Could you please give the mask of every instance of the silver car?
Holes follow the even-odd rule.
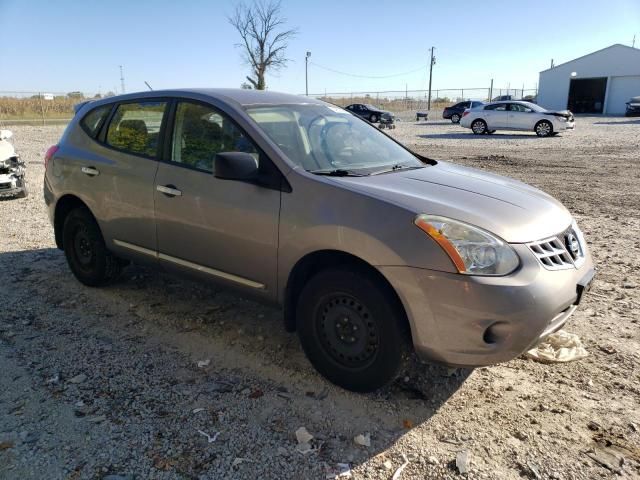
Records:
[[[478,106],[464,111],[460,123],[461,127],[470,128],[474,134],[491,134],[498,130],[534,131],[539,137],[546,137],[556,135],[562,131],[575,129],[575,122],[573,114],[569,110],[557,111],[550,111],[536,104],[524,101],[500,101]]]
[[[309,360],[328,380],[353,391],[372,391],[394,380],[413,346],[420,358],[457,366],[487,365],[511,360],[563,325],[577,307],[595,272],[583,235],[569,212],[555,199],[525,183],[417,155],[362,119],[338,107],[305,97],[250,90],[203,89],[144,92],[94,101],[81,106],[59,142],[47,151],[44,192],[58,247],[64,250],[71,272],[86,286],[100,286],[115,280],[128,261],[137,262],[214,281],[283,308],[285,329],[297,332]]]

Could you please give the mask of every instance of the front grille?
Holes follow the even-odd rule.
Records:
[[[534,254],[540,263],[548,270],[558,270],[574,268],[578,268],[584,260],[584,251],[582,235],[576,226],[572,226],[556,236],[542,240],[532,242],[527,245]]]
[[[0,183],[0,190],[2,190],[11,189],[12,187],[10,182],[6,183]]]

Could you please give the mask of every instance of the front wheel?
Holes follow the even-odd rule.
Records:
[[[536,124],[534,128],[535,133],[540,137],[545,137],[549,136],[553,134],[553,127],[551,123],[546,120],[542,120]]]
[[[355,269],[329,269],[316,274],[303,289],[297,305],[297,330],[303,349],[316,370],[333,383],[346,389],[358,392],[367,392],[375,390],[393,381],[400,370],[409,346],[404,326],[406,322],[401,307],[388,290],[369,274]]]
[[[123,262],[107,250],[99,226],[90,212],[85,208],[76,208],[69,213],[64,221],[63,232],[63,247],[68,264],[75,277],[83,284],[89,286],[99,286],[107,284],[115,280],[122,270]]]
[[[472,121],[471,128],[474,134],[479,135],[484,134],[487,130],[487,125],[484,120],[479,119]]]
[[[451,117],[451,119],[452,123],[456,124],[459,123],[461,118],[459,114],[453,114]]]

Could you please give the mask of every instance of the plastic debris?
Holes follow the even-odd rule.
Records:
[[[403,464],[399,466],[397,470],[393,473],[392,480],[398,480],[400,477],[403,471],[409,463],[409,461],[405,454],[403,452],[402,456],[403,460]]]
[[[391,470],[392,468],[392,462],[388,460],[387,460],[383,462],[383,467],[387,470]]]
[[[525,357],[545,363],[559,363],[573,361],[582,359],[589,356],[578,336],[567,332],[562,329],[548,336],[542,343],[525,353]]]
[[[203,368],[210,365],[211,360],[209,359],[205,359],[207,360],[199,360],[197,363],[197,367],[199,368]]]
[[[213,436],[210,435],[203,431],[198,429],[197,432],[207,438],[208,443],[212,443],[216,441],[220,433],[221,432],[215,432]]]
[[[195,414],[199,413],[206,410],[204,409],[206,408],[199,407],[201,408],[196,408],[192,410],[192,413]]]
[[[305,443],[309,443],[314,437],[307,431],[305,427],[300,427],[295,431],[296,438],[299,444]]]
[[[313,452],[314,450],[310,443],[314,437],[307,431],[305,427],[301,427],[296,430],[295,434],[298,444],[296,450],[300,453],[305,454]]]
[[[468,450],[464,450],[457,453],[456,460],[456,466],[458,470],[462,474],[466,474],[469,470],[469,459],[470,453]]]
[[[232,465],[234,467],[241,464],[245,462],[251,462],[251,460],[246,458],[238,457],[233,460]]]
[[[362,446],[367,447],[371,446],[370,435],[370,434],[366,433],[368,434],[360,434],[354,437],[353,440],[355,444]]]
[[[69,383],[78,384],[83,382],[87,379],[87,375],[83,374],[79,374],[68,380]]]
[[[326,467],[327,472],[325,476],[325,480],[335,480],[349,478],[353,478],[351,471],[351,465],[347,463],[337,463],[336,467]]]

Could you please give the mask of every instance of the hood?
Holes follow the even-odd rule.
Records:
[[[12,157],[16,156],[16,154],[13,145],[8,141],[4,140],[0,140],[0,162],[8,159]]]
[[[550,110],[544,112],[540,112],[546,115],[548,115],[559,116],[567,118],[572,118],[573,116],[572,112],[568,110],[554,111],[548,111]]]
[[[559,202],[549,195],[524,183],[501,176],[444,162],[440,162],[435,166],[364,177],[332,177],[333,181],[348,185],[352,189],[391,202],[417,214],[423,213],[444,216],[472,224],[494,233],[509,243],[524,243],[556,235],[571,225],[572,217],[568,210]]]

